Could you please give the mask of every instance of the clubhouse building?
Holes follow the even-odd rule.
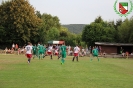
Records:
[[[127,43],[115,43],[101,42],[95,42],[95,46],[101,46],[102,52],[105,52],[109,54],[113,53],[120,54],[120,50],[122,46],[123,52],[129,52],[129,54],[133,52],[133,44]]]

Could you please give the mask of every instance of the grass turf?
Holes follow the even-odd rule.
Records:
[[[58,60],[56,56],[54,56],[52,61],[49,56],[47,56],[42,60],[37,59],[39,58],[32,59],[30,64],[27,63],[27,58],[23,55],[0,55],[0,88],[133,88],[133,59],[122,59],[114,58],[116,59],[110,58],[100,58],[100,62],[99,63],[95,57],[92,62],[90,61],[89,57],[79,57],[79,62],[74,61],[73,63],[72,60],[72,56],[67,56],[65,63],[66,64],[61,65],[59,60]]]

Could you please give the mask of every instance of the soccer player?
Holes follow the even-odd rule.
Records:
[[[33,48],[32,46],[33,54],[33,60],[35,58],[37,49],[36,44],[34,44]]]
[[[42,59],[44,55],[44,46],[40,43],[37,48],[38,48],[39,59]]]
[[[48,51],[48,55],[50,55],[51,60],[52,58],[53,50],[53,46],[51,45],[49,45],[48,49],[47,53]]]
[[[58,48],[55,48],[55,54],[57,57],[59,53],[58,52]]]
[[[59,45],[58,48],[58,60],[61,56],[61,45]]]
[[[46,46],[44,44],[44,46],[43,55],[44,53],[43,58],[44,58],[46,54]]]
[[[66,47],[64,42],[60,48],[61,52],[61,56],[63,58],[61,60],[61,64],[64,64],[66,56]]]
[[[98,61],[100,61],[100,59],[98,57],[98,50],[95,46],[95,48],[93,48],[92,53],[93,57],[97,57]],[[92,62],[92,57],[91,60]]]
[[[25,48],[25,53],[28,59],[28,62],[29,64],[32,57],[32,46],[30,42],[28,42],[28,44]]]
[[[40,42],[39,42],[36,47],[37,47],[36,50],[36,56],[39,57],[39,49],[38,48],[40,44]]]
[[[77,46],[75,47],[74,48],[74,56],[72,60],[73,62],[75,58],[76,58],[78,62],[78,57],[80,50],[81,49]]]

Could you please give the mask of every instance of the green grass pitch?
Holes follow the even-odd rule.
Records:
[[[27,58],[23,55],[0,55],[0,88],[133,88],[133,59],[128,59],[108,58],[100,58],[100,62],[99,63],[95,57],[92,62],[91,62],[89,57],[79,57],[79,62],[74,61],[73,63],[72,60],[72,56],[67,56],[65,63],[66,64],[61,65],[59,60],[58,60],[56,56],[54,56],[52,61],[49,56],[47,56],[42,60],[37,59],[39,58],[32,59],[30,64],[27,63]]]

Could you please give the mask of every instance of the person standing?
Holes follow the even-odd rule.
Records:
[[[58,48],[55,48],[55,54],[57,57],[59,53],[58,52]]]
[[[74,56],[72,60],[73,62],[75,58],[76,58],[78,62],[78,57],[80,50],[81,49],[77,46],[75,47],[74,48]]]
[[[14,50],[15,48],[15,44],[13,42],[12,47]]]
[[[33,52],[33,60],[35,58],[37,49],[36,44],[34,44],[33,48],[32,46]]]
[[[129,57],[129,52],[127,50],[125,54],[126,54],[126,59],[130,58]]]
[[[60,48],[61,52],[61,58],[62,56],[61,63],[62,64],[64,64],[66,56],[66,49],[67,49],[65,45],[65,44],[64,42]]]
[[[54,59],[52,58],[53,54],[53,46],[51,45],[49,45],[48,50],[49,51],[47,51],[49,56],[50,56],[51,59]]]
[[[15,49],[17,52],[18,48],[18,44],[15,45]]]
[[[45,57],[46,53],[46,46],[44,44],[43,55],[43,59]]]
[[[120,50],[120,54],[122,54],[124,50],[121,46]]]
[[[30,63],[32,56],[32,46],[30,42],[28,42],[28,44],[25,48],[25,55],[26,55],[28,59],[28,63]]]
[[[58,48],[58,59],[60,59],[61,55],[61,45],[59,45]]]
[[[100,61],[100,59],[98,57],[98,50],[96,46],[94,49],[93,47],[92,53],[93,57],[97,57],[98,61]],[[92,57],[91,60],[92,62]]]
[[[38,45],[38,49],[39,51],[38,50],[39,55],[39,59],[42,59],[44,55],[44,47],[40,42],[40,45]]]

